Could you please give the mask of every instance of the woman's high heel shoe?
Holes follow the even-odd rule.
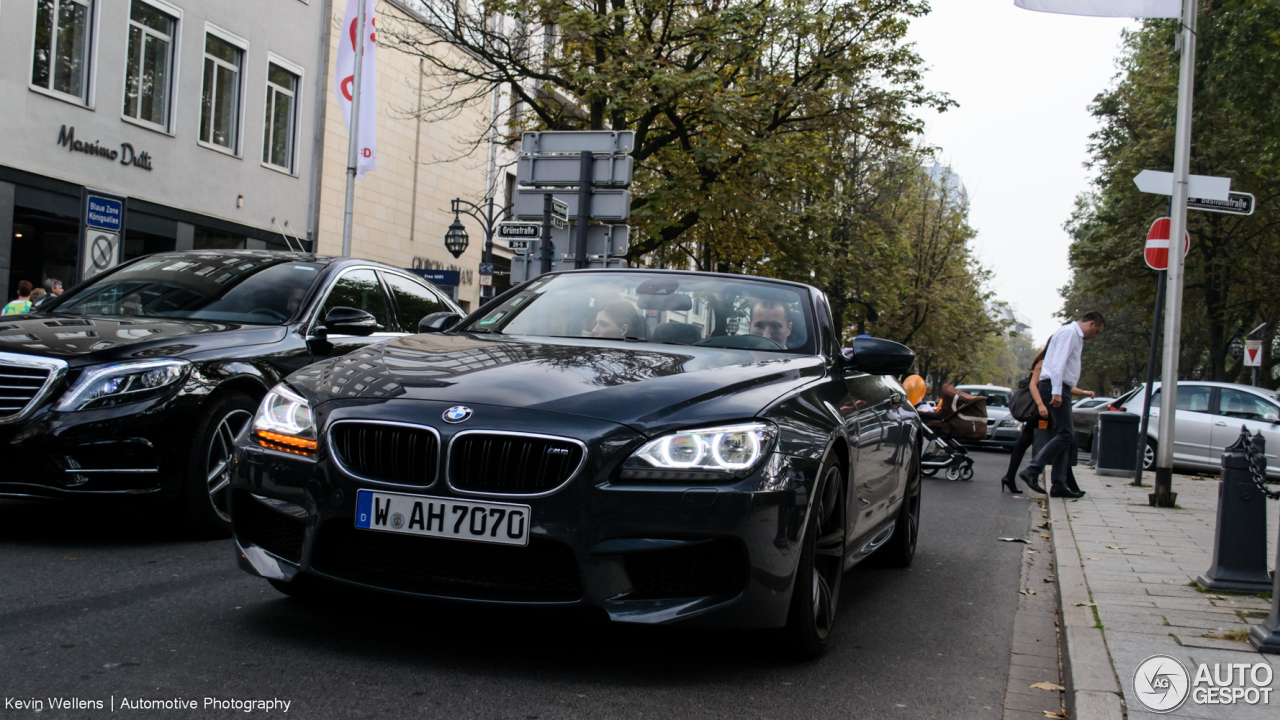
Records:
[[[1019,491],[1015,480],[1008,476],[1002,477],[1002,488],[1001,492],[1003,493],[1004,489],[1008,489],[1012,493],[1017,494]]]

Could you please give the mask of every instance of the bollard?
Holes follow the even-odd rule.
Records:
[[[1264,451],[1264,441],[1260,433],[1254,438],[1243,426],[1241,434],[1235,443],[1225,449],[1222,455],[1215,541],[1212,566],[1196,579],[1197,584],[1207,589],[1260,593],[1271,590],[1273,584],[1266,565],[1266,496],[1253,479],[1251,453]],[[1265,455],[1260,455],[1263,471],[1265,478]]]
[[[1260,652],[1271,654],[1280,654],[1280,573],[1273,573],[1272,604],[1269,616],[1261,623],[1251,628],[1248,639],[1251,645]],[[1276,568],[1280,569],[1280,544],[1277,548]]]

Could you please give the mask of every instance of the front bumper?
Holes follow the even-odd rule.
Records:
[[[57,499],[84,497],[153,495],[174,491],[190,446],[190,431],[199,410],[194,397],[178,395],[106,409],[65,413],[53,411],[51,400],[20,422],[0,425],[0,496],[18,496]]]
[[[645,439],[630,429],[601,421],[543,412],[483,407],[465,429],[536,433],[579,439],[589,447],[587,461],[570,483],[544,497],[510,494],[485,499],[531,506],[531,541],[525,548],[356,530],[355,506],[358,489],[369,489],[476,500],[453,490],[443,476],[417,491],[354,477],[330,457],[324,442],[314,460],[284,455],[241,438],[232,485],[233,526],[241,568],[253,574],[286,583],[308,574],[347,585],[400,594],[495,604],[596,607],[616,621],[643,623],[685,622],[723,627],[777,627],[785,624],[802,534],[818,462],[774,454],[753,475],[727,485],[656,484],[617,480],[616,467]],[[393,399],[377,406],[317,407],[322,428],[334,420],[365,418],[410,423],[441,417],[444,404]],[[459,427],[436,423],[443,448]],[[444,474],[445,459],[439,458],[437,475]]]

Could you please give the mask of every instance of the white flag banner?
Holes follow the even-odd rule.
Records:
[[[358,130],[357,177],[363,178],[366,173],[376,169],[377,151],[376,135],[377,121],[375,8],[378,0],[366,0],[366,33],[357,32],[358,16],[358,0],[347,0],[343,24],[344,31],[340,40],[337,56],[334,91],[346,125],[350,132],[352,118],[351,114],[355,84],[355,49],[358,36],[363,35],[364,44]]]
[[[1015,0],[1015,5],[1024,9],[1036,11],[1087,16],[1144,18],[1178,18],[1181,14],[1182,0]]]

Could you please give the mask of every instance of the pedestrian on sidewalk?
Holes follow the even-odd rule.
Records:
[[[5,315],[24,314],[30,312],[32,305],[29,299],[33,288],[32,284],[28,280],[23,280],[18,283],[17,299],[10,302],[0,311],[0,315]]]
[[[1002,480],[1002,490],[1007,489],[1014,493],[1019,492],[1015,479],[1026,450],[1033,446],[1035,429],[1038,424],[1037,418],[1023,422],[1021,434],[1012,449],[1008,469]],[[1039,389],[1044,358],[1050,345],[1046,344],[1033,361],[1027,388],[1037,408],[1039,420],[1049,420],[1049,413]],[[1071,491],[1083,495],[1084,491],[1079,489],[1069,465],[1069,453],[1074,451],[1069,448],[1066,455],[1060,455],[1061,461],[1053,461],[1054,473],[1065,473],[1064,484]],[[1095,397],[1095,392],[1072,388],[1072,396],[1091,398]],[[1042,486],[1037,482],[1029,487],[1040,494],[1045,492]]]
[[[1080,377],[1083,342],[1097,337],[1105,328],[1105,320],[1101,313],[1090,311],[1077,320],[1058,329],[1050,339],[1043,361],[1038,390],[1041,397],[1049,397],[1048,408],[1049,420],[1053,423],[1055,434],[1032,459],[1028,465],[1018,476],[1027,486],[1034,488],[1039,486],[1037,479],[1047,464],[1069,449],[1074,442],[1074,427],[1069,398]],[[1053,473],[1049,497],[1065,497],[1076,498],[1081,496],[1065,486],[1065,473]]]

